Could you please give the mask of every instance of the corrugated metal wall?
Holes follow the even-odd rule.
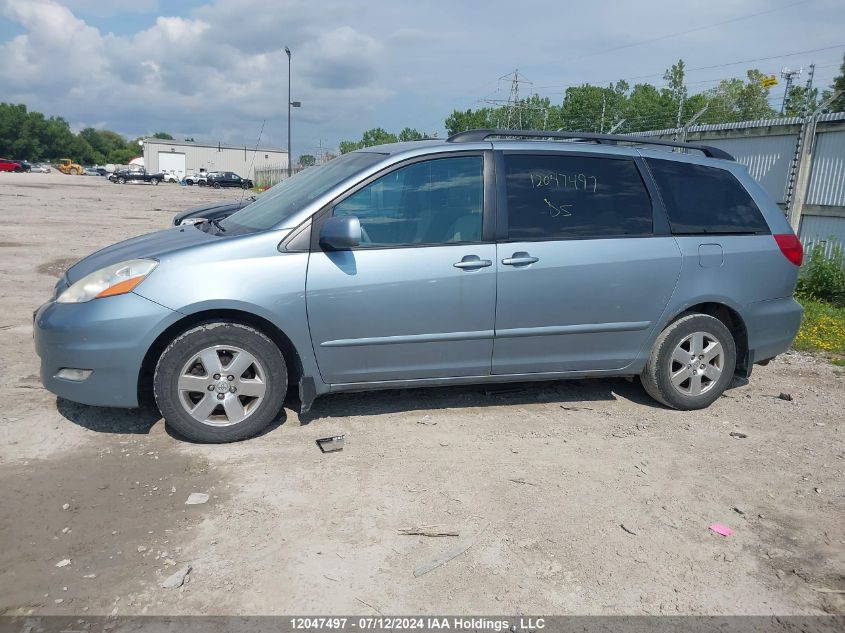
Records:
[[[845,245],[845,218],[810,215],[803,215],[799,232],[801,241],[806,252],[810,252],[816,245],[820,244],[824,247],[826,255],[830,256],[834,244]]]
[[[807,203],[817,205],[845,206],[845,131],[834,131],[818,133],[814,152],[812,169],[807,198]]]
[[[785,201],[787,180],[790,162],[795,149],[796,135],[774,135],[772,136],[755,136],[749,137],[708,139],[702,142],[725,150],[732,154],[738,162],[746,166],[751,174],[775,201],[781,203]]]

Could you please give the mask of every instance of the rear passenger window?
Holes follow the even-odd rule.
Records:
[[[650,235],[653,229],[651,202],[634,161],[623,159],[557,155],[505,154],[505,164],[508,208],[508,238],[519,240],[638,235]]]
[[[667,210],[671,230],[675,234],[702,234],[725,233],[744,234],[771,233],[760,211],[747,191],[729,171],[720,168],[656,159],[646,159]]]

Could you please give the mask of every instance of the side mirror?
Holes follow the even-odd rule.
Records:
[[[361,238],[361,228],[359,220],[356,216],[336,216],[330,218],[323,223],[320,230],[319,241],[320,245],[333,250],[349,250],[359,245]]]

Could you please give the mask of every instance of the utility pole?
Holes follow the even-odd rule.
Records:
[[[791,226],[797,235],[800,227],[811,157],[812,139],[806,139],[811,117],[815,119],[816,112],[809,116],[809,108],[812,89],[815,65],[811,64],[809,68],[805,97],[802,104],[801,121],[796,142],[795,150],[789,167],[785,205]],[[815,130],[814,124],[811,129]]]
[[[784,114],[790,91],[794,79],[800,76],[803,71],[803,67],[796,70],[792,70],[785,66],[781,69],[781,77],[785,79],[785,90],[780,113]]]
[[[608,132],[608,134],[612,134],[627,120],[623,118],[618,121],[612,126]]]
[[[287,125],[288,144],[287,148],[288,170],[288,177],[292,177],[292,163],[291,140],[291,51],[286,45],[284,49],[288,59],[288,90]]]
[[[678,135],[681,128],[681,124],[684,102],[685,104],[685,95],[681,93],[677,115],[676,126],[675,132],[673,136],[673,141],[678,140]]]
[[[606,98],[604,95],[602,98],[602,105],[600,125],[600,133],[604,133],[604,124],[606,105]]]
[[[687,138],[687,134],[689,129],[707,110],[709,106],[705,105],[702,109],[697,112],[683,127],[681,131],[681,141],[686,142]]]

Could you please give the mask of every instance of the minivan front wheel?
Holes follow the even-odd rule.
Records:
[[[242,440],[257,434],[275,420],[281,411],[287,387],[287,371],[284,359],[278,347],[262,333],[250,327],[234,323],[217,322],[200,325],[181,334],[163,352],[156,367],[154,377],[154,393],[157,404],[167,423],[184,436],[194,441],[216,443]]]
[[[732,335],[723,322],[712,316],[697,313],[684,315],[669,325],[656,340],[641,378],[642,385],[652,397],[666,406],[682,410],[692,410],[704,408],[713,403],[724,391],[733,379],[736,362],[736,346]]]

